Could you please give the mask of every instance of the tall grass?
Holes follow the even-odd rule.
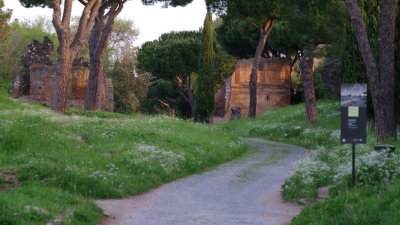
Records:
[[[226,133],[215,127],[195,123],[188,121],[162,116],[130,116],[104,112],[84,112],[76,110],[67,111],[67,115],[55,114],[48,109],[35,104],[16,102],[1,94],[0,119],[0,171],[7,169],[17,169],[16,175],[22,186],[14,190],[5,192],[0,195],[0,208],[5,207],[10,210],[0,210],[0,224],[36,224],[43,224],[43,221],[56,217],[58,212],[51,207],[62,207],[47,205],[47,201],[58,201],[53,194],[39,198],[33,198],[30,202],[22,201],[27,191],[35,195],[46,192],[63,193],[77,199],[69,208],[74,208],[72,216],[65,220],[66,224],[89,224],[96,224],[101,217],[95,206],[84,199],[117,198],[141,193],[165,183],[202,171],[208,168],[233,159],[243,153],[246,149],[240,137]],[[50,214],[43,215],[34,211],[26,212],[23,207],[27,204],[45,208]],[[13,198],[22,199],[16,204],[7,206]],[[22,214],[27,216],[17,216]]]

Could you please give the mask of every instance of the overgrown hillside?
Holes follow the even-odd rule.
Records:
[[[74,110],[68,111],[67,115],[56,114],[41,106],[29,103],[22,103],[9,99],[3,91],[0,96],[0,224],[45,224],[55,218],[62,219],[65,224],[97,224],[102,217],[101,210],[93,204],[92,199],[107,198],[116,198],[138,194],[160,185],[185,176],[203,171],[208,168],[233,159],[246,151],[241,138],[214,127],[162,116],[131,116],[102,112],[85,112]]]

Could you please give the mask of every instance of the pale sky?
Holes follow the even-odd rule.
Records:
[[[124,4],[124,8],[117,18],[123,18],[133,20],[136,26],[140,31],[138,38],[135,42],[135,46],[139,46],[147,41],[152,41],[158,38],[162,33],[167,33],[171,31],[198,30],[202,26],[206,15],[206,11],[205,0],[193,0],[193,2],[185,7],[177,7],[161,8],[162,4],[158,4],[147,6],[142,5],[141,0],[129,0]],[[34,18],[39,15],[48,16],[49,20],[51,21],[53,9],[36,7],[34,8],[24,8],[18,0],[4,0],[5,7],[2,9],[6,9],[8,8],[13,10],[12,19],[17,18],[20,20]],[[73,15],[81,15],[83,7],[78,1],[73,1]]]

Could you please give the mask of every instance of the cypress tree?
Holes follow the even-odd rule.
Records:
[[[197,82],[197,86],[195,98],[196,106],[196,112],[198,115],[200,121],[207,122],[210,120],[210,115],[214,109],[214,98],[215,92],[214,85],[215,81],[214,74],[214,62],[215,54],[213,48],[213,41],[211,25],[212,21],[212,13],[208,10],[204,21],[204,25],[202,33],[202,39],[200,51],[200,61],[198,77]]]

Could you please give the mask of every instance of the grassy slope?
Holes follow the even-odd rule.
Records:
[[[22,103],[10,100],[3,92],[0,96],[0,171],[15,171],[20,183],[19,187],[0,194],[0,224],[44,224],[52,218],[63,216],[69,218],[64,220],[66,224],[96,224],[101,218],[101,210],[94,205],[90,199],[96,198],[115,198],[138,194],[160,185],[233,159],[245,152],[245,147],[240,138],[234,135],[228,134],[217,128],[172,118],[153,116],[128,116],[111,113],[70,111],[65,116],[52,113],[50,110],[34,104]],[[49,213],[40,213],[34,210],[26,211],[25,206],[39,207]],[[1,178],[0,187],[6,182]]]

